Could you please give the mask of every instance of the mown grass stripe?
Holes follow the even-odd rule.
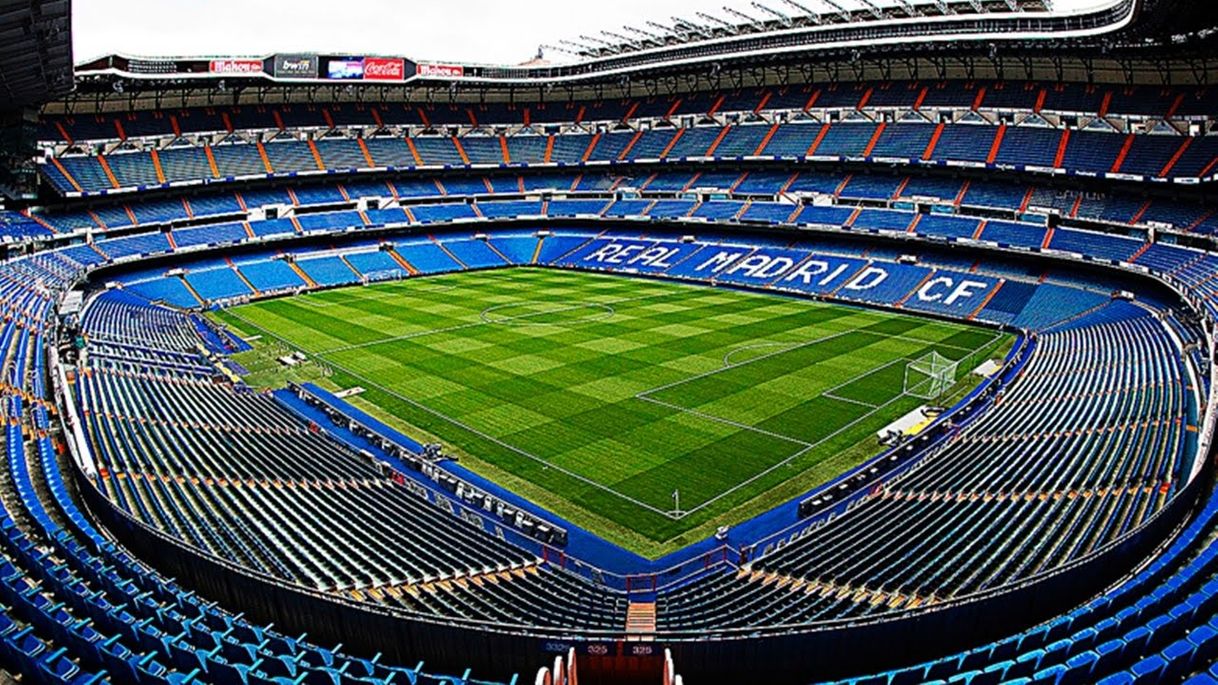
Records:
[[[369,388],[360,405],[408,430],[446,442],[472,468],[509,485],[564,516],[640,553],[654,555],[797,494],[875,453],[874,431],[920,402],[899,394],[903,361],[934,349],[958,359],[981,347],[998,353],[1006,339],[987,331],[900,314],[753,292],[561,270],[521,268],[479,273],[461,273],[255,303],[219,316],[252,333],[259,329],[336,367],[323,384]],[[678,520],[666,515],[677,487],[688,514]],[[612,303],[612,317],[586,317],[590,303]],[[485,316],[488,311],[528,316],[530,326]],[[635,396],[667,386],[652,403]],[[259,366],[259,379],[272,376],[271,364]]]

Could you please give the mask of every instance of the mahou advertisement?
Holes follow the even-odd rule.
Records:
[[[458,78],[464,76],[464,68],[459,65],[429,64],[418,64],[416,70],[417,76],[447,78]]]
[[[262,60],[252,59],[219,59],[210,61],[210,72],[214,74],[253,74],[262,73],[264,69]]]
[[[400,81],[405,79],[405,60],[398,58],[365,57],[363,64],[363,79],[368,80],[395,80]]]

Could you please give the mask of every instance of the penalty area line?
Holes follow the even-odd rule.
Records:
[[[806,445],[802,449],[690,509],[683,511],[686,516],[697,512],[732,494],[798,459],[807,453],[833,439],[907,396],[903,391],[879,405],[865,403],[838,396],[831,395],[832,392],[893,365],[907,363],[912,360],[902,357],[865,372],[820,394],[819,396],[859,405],[870,410],[813,443],[808,443],[792,438],[788,440]],[[712,375],[805,346],[854,332],[870,332],[863,329],[855,329],[760,356],[756,359],[719,369],[641,393],[635,398],[656,402],[660,401],[642,396],[669,387],[674,387],[698,378]],[[998,334],[982,345],[971,350],[944,343],[944,347],[968,350],[969,356],[987,348],[1002,337]],[[673,406],[683,411],[697,415],[697,411]],[[706,418],[732,423],[726,420],[706,415]],[[918,341],[933,347],[940,343]],[[883,336],[887,338],[903,338],[903,336]]]

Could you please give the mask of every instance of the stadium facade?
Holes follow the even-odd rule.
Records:
[[[551,663],[538,681],[658,681],[674,664],[690,682],[1212,682],[1217,630],[1212,491],[1218,215],[1212,185],[1218,176],[1215,10],[1207,2],[1120,0],[1078,12],[1058,12],[1045,0],[756,5],[737,22],[681,21],[562,43],[574,60],[514,67],[416,62],[402,55],[110,56],[76,66],[74,90],[27,80],[3,102],[21,121],[7,150],[37,165],[37,190],[11,182],[1,216],[6,448],[2,664],[36,682],[506,682]],[[605,494],[578,464],[545,463],[550,493],[528,491],[443,456],[420,431],[429,414],[478,437],[487,451],[516,449],[486,428],[459,422],[428,401],[425,386],[407,396],[342,353],[384,342],[319,307],[376,315],[384,288],[469,278],[461,291],[472,301],[480,286],[526,266],[537,288],[588,289],[603,282],[676,293],[675,285],[826,303],[825,316],[866,320],[813,341],[836,358],[872,344],[908,343],[920,321],[938,325],[962,353],[949,361],[929,338],[912,347],[922,364],[893,367],[907,372],[901,397],[938,397],[1009,339],[990,369],[935,418],[817,486],[783,474],[796,457],[759,462],[740,484],[777,492],[650,492],[644,485]],[[293,364],[299,328],[256,319],[257,305],[315,307],[308,328],[332,331],[334,343],[308,349],[335,379],[255,392],[232,355],[269,341]],[[800,414],[793,406],[785,425],[732,421],[660,391],[639,393],[645,401],[798,449],[799,456],[838,433],[830,413]],[[626,549],[565,514],[598,499],[630,499],[634,532],[655,530],[655,556]],[[29,30],[67,5],[31,2],[11,10],[32,44],[4,62],[5,83],[31,53],[62,54],[63,30]],[[841,431],[883,407],[871,385],[832,388]],[[414,418],[404,426],[346,398],[336,387],[376,390]],[[563,311],[493,314],[498,291],[456,329]],[[502,373],[480,386],[479,410],[508,398]],[[404,289],[426,313],[461,305]],[[941,384],[911,393],[910,368]]]

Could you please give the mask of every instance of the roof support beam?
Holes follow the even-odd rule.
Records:
[[[586,54],[581,50],[577,50],[556,45],[548,44],[544,44],[539,46],[542,51],[553,51],[577,57],[582,57]]]
[[[816,12],[794,0],[781,0],[787,5],[802,12],[808,19],[817,25],[821,24],[823,20],[820,13]]]
[[[581,35],[580,38],[595,43],[597,47],[594,47],[600,55],[612,55],[623,54],[629,51],[628,46],[624,44],[607,41],[601,38],[592,36]]]
[[[632,49],[643,49],[644,46],[637,40],[615,32],[609,31],[602,31],[601,34],[619,41],[624,45],[629,47]]]
[[[562,45],[570,46],[578,51],[578,53],[586,56],[598,54],[600,50],[591,45],[566,39],[561,39],[557,42]]]
[[[633,26],[626,26],[623,28],[627,31],[641,36],[657,46],[662,46],[666,44],[666,37],[646,30],[637,28]]]
[[[760,3],[755,0],[752,0],[751,6],[770,15],[779,21],[784,26],[790,28],[793,24],[793,20],[789,16]]]
[[[852,20],[851,14],[835,0],[819,0],[821,3],[826,5],[833,9],[844,21],[849,22]]]
[[[864,5],[867,10],[874,18],[881,19],[885,16],[882,10],[870,0],[858,0]]]
[[[707,22],[707,26],[715,25],[726,31],[732,35],[740,34],[740,27],[725,20],[719,17],[714,16],[698,10],[695,15]]]
[[[758,30],[764,29],[764,22],[761,21],[733,8],[725,6],[723,10],[731,15],[741,19],[745,22],[746,25]]]
[[[691,34],[705,38],[714,38],[713,30],[706,26],[695,22],[678,17],[673,17],[675,31],[683,33],[687,36]]]

